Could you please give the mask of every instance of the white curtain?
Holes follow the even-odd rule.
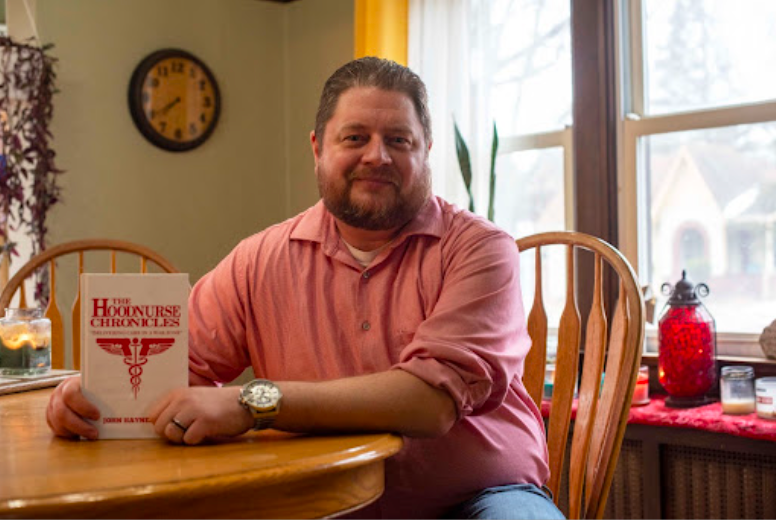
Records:
[[[409,0],[409,65],[426,83],[433,126],[434,142],[430,156],[434,193],[463,208],[468,208],[469,202],[456,156],[453,124],[454,118],[470,150],[473,172],[472,190],[474,194],[476,212],[485,216],[487,209],[489,164],[493,123],[486,83],[482,78],[488,78],[489,61],[486,44],[489,10],[489,3],[476,0]]]

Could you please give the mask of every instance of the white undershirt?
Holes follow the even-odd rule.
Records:
[[[367,267],[379,254],[388,244],[386,244],[374,250],[370,251],[363,251],[354,247],[342,239],[345,244],[353,256],[363,267]]]

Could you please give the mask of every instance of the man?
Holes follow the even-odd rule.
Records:
[[[539,487],[548,479],[547,455],[540,415],[521,383],[524,358],[530,346],[520,294],[517,250],[512,239],[490,223],[431,195],[428,156],[432,141],[425,86],[411,70],[386,60],[364,58],[342,66],[325,84],[311,141],[321,202],[297,216],[244,240],[193,288],[189,303],[191,388],[174,391],[160,400],[149,414],[157,433],[174,443],[197,444],[216,435],[240,435],[253,427],[305,432],[360,431],[395,431],[406,437],[403,450],[386,463],[386,493],[376,504],[356,514],[372,517],[552,518],[562,516]],[[49,405],[48,422],[57,435],[95,438],[97,432],[85,419],[97,419],[97,410],[81,395],[79,379],[60,384]],[[234,379],[249,365],[259,379],[244,390],[219,385]]]

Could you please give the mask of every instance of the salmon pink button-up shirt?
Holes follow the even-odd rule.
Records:
[[[274,380],[320,381],[394,369],[407,371],[433,386],[448,391],[458,408],[458,421],[447,434],[435,439],[406,439],[402,451],[386,461],[386,493],[362,515],[369,517],[437,517],[484,488],[513,483],[543,484],[548,477],[547,454],[541,417],[521,382],[524,360],[530,346],[520,292],[518,254],[513,238],[486,221],[434,197],[366,269],[358,263],[338,235],[334,219],[321,202],[298,216],[246,239],[194,286],[189,303],[190,349],[190,379],[193,385],[232,381],[249,365],[258,377]]]

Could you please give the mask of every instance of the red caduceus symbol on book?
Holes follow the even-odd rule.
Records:
[[[143,367],[148,361],[148,357],[162,353],[172,347],[175,341],[175,338],[97,338],[96,341],[101,348],[110,354],[123,356],[123,360],[125,364],[129,365],[128,371],[130,376],[130,382],[136,400],[140,387]]]

